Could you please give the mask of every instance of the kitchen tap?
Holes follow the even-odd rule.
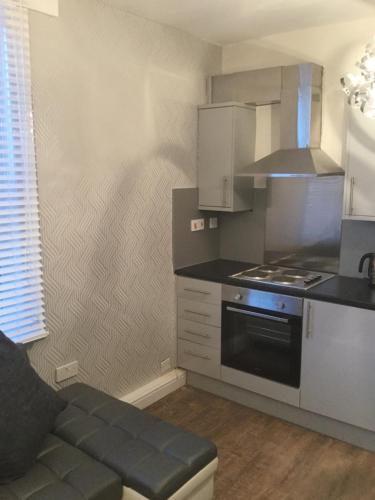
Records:
[[[364,263],[368,258],[369,260],[368,274],[369,280],[369,287],[374,288],[375,288],[375,253],[365,253],[361,258],[359,264],[359,272],[362,272]]]

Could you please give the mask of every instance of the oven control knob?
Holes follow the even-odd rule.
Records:
[[[244,297],[239,293],[238,293],[234,296],[234,300],[240,300]]]
[[[284,302],[280,302],[277,304],[279,309],[282,310],[284,310],[286,308],[286,304]]]

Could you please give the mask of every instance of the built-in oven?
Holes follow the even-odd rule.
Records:
[[[300,387],[303,298],[295,297],[266,291],[223,285],[222,312],[222,340],[221,365],[231,368],[296,388]]]

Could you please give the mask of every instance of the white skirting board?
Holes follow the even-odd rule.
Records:
[[[175,369],[161,376],[149,383],[124,396],[119,398],[122,401],[132,404],[138,408],[142,409],[147,407],[186,384],[186,371],[179,369]]]

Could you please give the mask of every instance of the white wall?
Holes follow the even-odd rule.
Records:
[[[80,365],[78,380],[94,385],[116,395],[124,395],[160,375],[160,362],[169,357],[173,366],[176,357],[175,299],[172,263],[172,188],[196,186],[197,105],[206,102],[205,77],[221,69],[221,49],[179,31],[106,6],[99,0],[61,0],[59,18],[30,12],[32,70],[37,163],[39,181],[47,324],[50,336],[32,346],[31,359],[46,380],[53,383],[55,367],[77,359]]]
[[[365,45],[375,33],[375,18],[361,20],[283,33],[241,43],[225,46],[223,52],[223,72],[228,73],[250,69],[282,65],[295,64],[301,62],[313,62],[321,65],[325,68],[323,100],[323,114],[322,147],[338,162],[342,164],[346,117],[345,112],[346,107],[345,97],[340,88],[340,77],[346,72],[355,71],[355,63],[360,56]]]

